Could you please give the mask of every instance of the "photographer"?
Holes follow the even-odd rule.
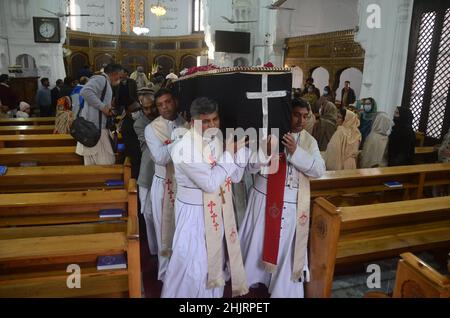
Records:
[[[85,165],[111,165],[115,163],[115,155],[111,145],[109,132],[107,128],[108,118],[112,117],[112,103],[113,91],[111,86],[117,86],[120,82],[120,77],[123,67],[117,64],[109,64],[104,69],[104,74],[97,75],[93,76],[82,90],[80,94],[85,99],[85,106],[81,114],[85,119],[95,124],[101,131],[101,137],[97,145],[91,148],[84,146],[79,143],[77,145],[77,154],[84,156],[84,161]]]

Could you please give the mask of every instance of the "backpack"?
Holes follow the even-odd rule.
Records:
[[[95,124],[87,120],[80,116],[83,107],[80,108],[77,114],[77,118],[73,122],[70,129],[70,133],[75,140],[85,146],[91,148],[96,146],[101,137],[102,117],[102,113],[103,112],[99,111],[99,128],[96,127]],[[108,81],[106,80],[105,86],[102,92],[101,100],[103,103],[106,93],[107,89]]]

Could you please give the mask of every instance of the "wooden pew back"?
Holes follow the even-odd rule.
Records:
[[[335,266],[344,267],[355,264],[392,257],[404,252],[423,251],[433,249],[450,249],[450,197],[439,197],[435,198],[349,207],[337,208],[322,198],[316,199],[314,203],[311,222],[310,251],[310,264],[312,280],[306,288],[308,297],[330,297],[332,278],[334,274]]]
[[[5,175],[0,177],[0,193],[48,192],[55,191],[59,192],[64,191],[80,191],[88,189],[106,189],[123,188],[127,189],[129,181],[131,177],[131,168],[128,160],[125,165],[103,166],[52,166],[30,167],[9,167]],[[123,181],[124,186],[108,186],[107,181]]]
[[[319,179],[311,181],[311,194],[313,198],[323,197],[338,206],[358,205],[371,203],[384,202],[413,199],[421,199],[424,195],[424,189],[431,186],[436,185],[450,184],[450,163],[444,163],[440,164],[429,164],[410,166],[379,168],[338,171],[327,171],[323,177]],[[401,182],[402,188],[388,188],[385,183],[394,181]]]
[[[0,126],[0,135],[26,135],[47,134],[53,134],[54,130],[54,125],[34,125],[26,126],[20,125],[22,126]]]
[[[439,273],[427,264],[412,254],[410,253],[405,253],[400,255],[402,259],[399,262],[396,275],[396,281],[393,296],[395,298],[450,298],[450,276],[445,276]]]
[[[54,125],[55,123],[55,117],[32,117],[30,118],[10,118],[0,119],[0,126],[21,126],[40,125]]]
[[[40,135],[0,135],[0,148],[19,148],[42,147],[55,147],[76,146],[76,142],[71,135],[49,134],[44,134]]]
[[[0,164],[10,167],[16,167],[26,163],[32,163],[38,166],[74,165],[84,165],[84,158],[75,153],[76,147],[51,147],[29,148],[0,148]]]
[[[0,286],[0,297],[88,297],[119,296],[141,297],[140,259],[137,211],[137,193],[135,180],[130,180],[128,190],[95,191],[29,194],[12,194],[0,195],[0,216],[3,220],[0,225]],[[96,271],[97,256],[115,255],[126,252],[128,265],[126,269],[118,270]],[[78,264],[82,269],[82,289],[69,289],[66,285],[68,275],[66,270],[70,264]],[[98,219],[98,208],[121,208],[129,213],[122,218],[108,221]],[[68,219],[85,211],[92,212],[93,218],[83,223],[74,221],[66,223],[64,219]],[[38,227],[33,220],[37,215],[41,220]],[[19,220],[21,217],[23,221],[13,222],[4,221],[8,219]],[[19,195],[21,201],[16,201]],[[97,214],[97,220],[93,219]]]

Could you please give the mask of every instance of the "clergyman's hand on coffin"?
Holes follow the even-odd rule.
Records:
[[[297,144],[294,137],[289,133],[283,136],[282,144],[286,147],[286,148],[289,154],[292,155],[294,154],[297,148]]]

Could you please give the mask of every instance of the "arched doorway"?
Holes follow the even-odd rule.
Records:
[[[104,66],[114,62],[114,56],[111,55],[106,53],[102,53],[104,54],[97,55],[95,58],[94,67],[95,65],[95,71],[97,71],[101,70]]]
[[[297,66],[293,67],[292,68],[292,72],[293,78],[292,87],[297,89],[301,89],[303,86],[303,79],[304,77],[303,72],[301,68]]]
[[[161,71],[164,75],[164,76],[168,74],[172,71],[175,71],[175,60],[173,57],[166,55],[161,55],[156,57],[155,58],[155,63],[163,68],[162,69]]]
[[[25,77],[37,77],[38,75],[38,71],[34,57],[28,54],[23,54],[16,57],[16,64],[22,66],[23,73],[22,76]]]
[[[314,83],[315,87],[319,89],[321,93],[322,94],[324,90],[324,87],[329,85],[330,79],[330,75],[328,71],[328,70],[323,67],[316,67],[312,73],[312,78],[314,79]]]
[[[147,74],[150,72],[147,59],[145,56],[132,55],[128,55],[123,57],[122,62],[122,66],[129,71],[129,74],[133,73],[137,68],[138,66],[142,66],[144,69],[144,73]]]
[[[342,99],[342,90],[345,86],[345,81],[350,81],[350,86],[355,92],[357,100],[361,98],[360,94],[361,92],[363,74],[359,69],[352,67],[343,70],[337,73],[338,81],[338,87],[336,91],[336,100],[341,101]],[[362,96],[365,97],[371,97],[369,96]]]
[[[197,57],[192,55],[187,55],[182,58],[181,63],[180,70],[187,69],[185,68],[189,69],[189,68],[197,66]]]
[[[77,77],[79,73],[79,72],[85,65],[89,65],[89,59],[87,55],[87,54],[81,52],[77,52],[73,54],[72,55],[70,62],[71,77]]]

